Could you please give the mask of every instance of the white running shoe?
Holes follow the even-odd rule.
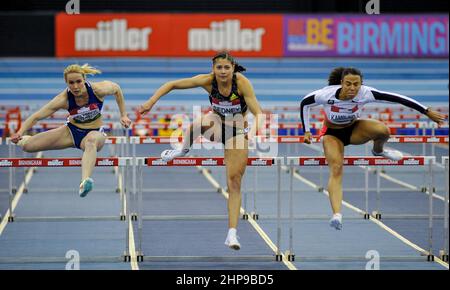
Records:
[[[342,215],[338,213],[337,214],[333,214],[333,217],[331,218],[329,223],[331,227],[335,228],[337,230],[341,230],[342,228]]]
[[[179,150],[181,149],[177,149],[173,150],[165,150],[161,153],[161,157],[164,162],[168,162],[178,157],[182,157],[188,154],[189,150],[190,149],[185,149]]]
[[[240,250],[241,246],[238,240],[239,237],[236,235],[231,235],[229,234],[226,239],[225,244],[227,246],[231,249],[236,250]]]
[[[382,152],[378,153],[374,152],[372,148],[372,154],[375,156],[381,156],[394,161],[398,161],[402,159],[403,158],[403,154],[400,152],[396,150],[390,150],[384,149]]]

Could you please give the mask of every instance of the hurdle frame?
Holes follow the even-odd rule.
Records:
[[[380,157],[356,156],[349,157],[344,157],[344,166],[358,166],[362,165],[366,166],[397,166],[408,165],[408,163],[421,166],[428,166],[429,178],[428,187],[430,191],[428,202],[429,207],[428,220],[428,227],[429,231],[428,238],[428,242],[427,261],[434,261],[432,232],[433,230],[433,201],[432,188],[434,188],[433,165],[437,159],[433,156],[417,156],[405,157],[401,160],[397,161],[393,161]],[[322,156],[301,156],[299,157],[286,157],[288,165],[293,169],[293,166],[321,166],[327,164],[326,158]],[[301,261],[311,260],[309,261],[347,260],[352,258],[346,257],[299,257]],[[288,252],[293,255],[294,251],[292,246],[293,244],[291,232],[293,232],[292,220],[293,214],[293,208],[290,208],[289,247]],[[368,211],[368,189],[366,185],[364,191],[366,198],[365,204],[366,210],[363,215],[366,220],[373,218],[377,219],[377,216],[371,215]],[[382,257],[384,258],[400,261],[404,258],[408,261],[412,257]],[[291,190],[289,195],[293,196],[293,190]],[[293,179],[293,174],[291,174],[291,179]],[[293,200],[292,196],[289,200]],[[420,164],[414,164],[418,162]]]
[[[64,158],[0,158],[3,162],[8,164],[1,166],[10,168],[23,167],[81,167],[81,158],[74,158],[66,157]],[[12,203],[14,196],[17,192],[10,191],[10,200],[8,214],[8,223],[19,221],[88,221],[112,220],[119,221],[118,217],[112,217],[108,216],[102,217],[16,217],[12,208]],[[131,255],[129,247],[129,239],[128,235],[130,230],[128,221],[126,227],[125,249],[122,256],[98,256],[84,257],[81,261],[88,262],[112,262],[116,261],[131,262]],[[130,167],[134,165],[134,159],[130,157],[117,157],[107,158],[96,158],[96,166],[102,166],[107,167],[112,166],[125,167],[124,171],[125,175],[129,174]],[[67,259],[59,257],[10,257],[8,258],[0,258],[0,263],[44,263],[67,262]],[[129,201],[125,203],[125,220],[129,221],[131,217],[129,206]],[[126,175],[124,185],[125,189],[128,185],[128,179]],[[125,199],[128,200],[127,190],[124,190]],[[12,187],[12,181],[10,176],[10,190]],[[114,164],[102,164],[102,162],[107,163],[111,162]]]
[[[281,167],[284,163],[284,157],[249,157],[247,166],[276,166],[277,170],[277,215],[277,249],[275,255],[232,256],[146,256],[142,249],[142,240],[143,220],[151,220],[142,214],[142,198],[143,194],[142,185],[143,181],[142,174],[142,167],[177,166],[175,163],[181,162],[178,166],[225,166],[224,157],[190,157],[176,158],[169,162],[165,162],[157,157],[149,157],[147,158],[137,158],[138,174],[139,178],[137,191],[139,196],[138,198],[140,206],[138,209],[138,241],[137,258],[138,262],[160,262],[181,261],[185,262],[214,261],[218,262],[225,261],[245,261],[249,262],[274,261],[283,262],[283,255],[280,249],[282,232],[281,229]],[[181,163],[185,160],[194,160],[195,164],[186,165]],[[258,164],[259,160],[271,164],[267,165]],[[199,220],[205,220],[204,216],[196,218]],[[225,216],[217,216],[216,218],[221,219],[225,218]],[[186,217],[181,215],[180,220]],[[244,208],[244,213],[249,214]],[[211,216],[206,216],[207,220]],[[171,217],[167,220],[173,220]]]

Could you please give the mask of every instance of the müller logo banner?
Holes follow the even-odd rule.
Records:
[[[235,56],[282,56],[283,45],[282,34],[282,14],[212,14],[182,14],[173,18],[173,37],[178,38],[179,44],[172,47],[172,51],[174,55],[188,56],[197,56],[210,55],[217,51],[224,50],[232,51]]]
[[[141,56],[162,55],[167,49],[167,45],[170,39],[170,20],[171,18],[169,14],[100,14],[82,13],[78,15],[69,15],[61,13],[56,16],[55,28],[56,38],[56,55],[61,57],[68,56]]]
[[[55,30],[56,34],[56,55],[60,57],[73,56],[212,56],[216,51],[225,50],[231,51],[235,56],[281,56],[283,48],[282,32],[282,15],[232,14],[94,14],[90,13],[75,15],[69,15],[62,13],[56,16]]]

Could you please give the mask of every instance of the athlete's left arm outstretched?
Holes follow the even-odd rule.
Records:
[[[424,114],[433,121],[439,124],[443,123],[446,120],[447,116],[441,113],[431,109],[430,107],[426,107],[420,103],[413,99],[406,96],[394,93],[382,91],[377,90],[373,88],[369,88],[374,97],[376,101],[384,101],[402,104],[403,105],[416,110],[421,113]]]
[[[116,83],[109,81],[104,81],[102,82],[96,83],[95,93],[100,97],[102,98],[108,95],[114,95],[119,108],[120,114],[121,115],[120,122],[123,127],[127,128],[130,126],[131,122],[127,115],[124,98],[122,91],[119,85]]]

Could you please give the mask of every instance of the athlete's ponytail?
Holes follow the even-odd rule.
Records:
[[[72,73],[78,73],[82,74],[83,78],[86,79],[86,75],[92,75],[99,74],[102,72],[101,71],[93,67],[86,63],[87,64],[85,64],[81,66],[77,64],[73,64],[66,67],[64,71],[64,78],[67,82],[67,74]]]
[[[226,51],[221,51],[223,52],[219,52],[212,58],[213,64],[214,65],[217,59],[225,59],[230,61],[234,66],[234,72],[242,72],[246,71],[246,68],[239,64],[235,59],[230,53]]]

